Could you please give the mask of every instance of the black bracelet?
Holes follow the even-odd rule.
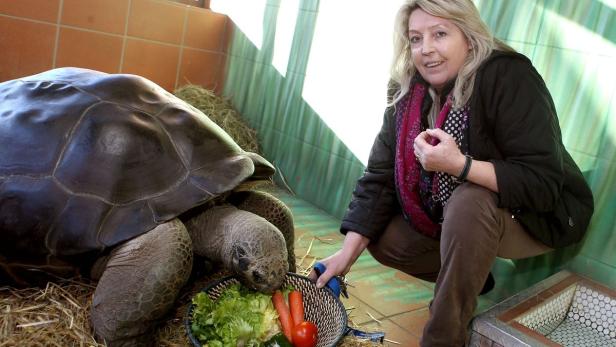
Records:
[[[464,182],[469,173],[472,162],[472,157],[469,155],[465,155],[466,158],[464,166],[462,171],[458,177],[457,175],[456,181],[460,182]]]

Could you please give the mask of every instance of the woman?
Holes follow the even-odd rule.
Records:
[[[592,194],[579,169],[563,146],[557,117],[551,97],[543,81],[528,59],[493,38],[471,0],[410,0],[400,9],[395,26],[395,56],[391,76],[396,86],[390,105],[386,111],[382,128],[375,141],[365,173],[359,180],[341,227],[345,237],[342,249],[321,262],[328,268],[316,281],[321,288],[333,275],[345,275],[365,248],[381,263],[422,279],[436,282],[428,320],[421,341],[421,346],[462,346],[467,338],[467,328],[476,306],[477,296],[484,290],[489,290],[490,269],[497,256],[513,259],[535,256],[579,241],[583,236],[593,210]]]

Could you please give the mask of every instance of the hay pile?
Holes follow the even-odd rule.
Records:
[[[239,114],[228,101],[214,94],[214,92],[195,85],[187,85],[177,89],[173,94],[190,104],[204,113],[230,135],[239,146],[246,151],[260,153],[258,144],[256,131],[248,126]]]
[[[95,286],[86,281],[65,280],[58,283],[48,283],[45,289],[34,288],[18,289],[7,287],[0,287],[0,346],[103,346],[93,338],[89,320],[89,309]]]
[[[72,346],[105,346],[104,342],[95,340],[89,317],[91,302],[96,284],[84,279],[66,279],[55,282],[49,282],[45,288],[33,288],[17,289],[10,287],[0,287],[0,347],[11,346],[55,346],[59,347]],[[197,274],[187,286],[183,288],[173,309],[165,318],[157,333],[158,346],[178,347],[191,345],[187,337],[183,323],[184,316],[192,297],[210,282],[228,275],[226,271],[219,271],[205,276],[197,270]]]

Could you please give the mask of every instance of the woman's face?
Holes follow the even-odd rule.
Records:
[[[451,80],[456,77],[469,53],[470,46],[462,31],[449,20],[431,15],[420,9],[415,9],[409,17],[409,37],[413,63],[420,74],[432,87],[439,91]]]

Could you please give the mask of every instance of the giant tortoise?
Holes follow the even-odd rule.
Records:
[[[76,268],[98,281],[92,302],[91,318],[96,334],[110,345],[150,345],[155,324],[170,308],[191,273],[193,253],[220,262],[248,285],[263,292],[269,292],[280,286],[287,271],[294,270],[292,217],[287,207],[268,193],[239,188],[251,181],[270,179],[274,172],[274,167],[258,154],[243,151],[226,133],[201,112],[145,78],[126,74],[110,74],[79,68],[61,68],[0,84],[0,280],[24,283],[39,273],[65,274]]]

